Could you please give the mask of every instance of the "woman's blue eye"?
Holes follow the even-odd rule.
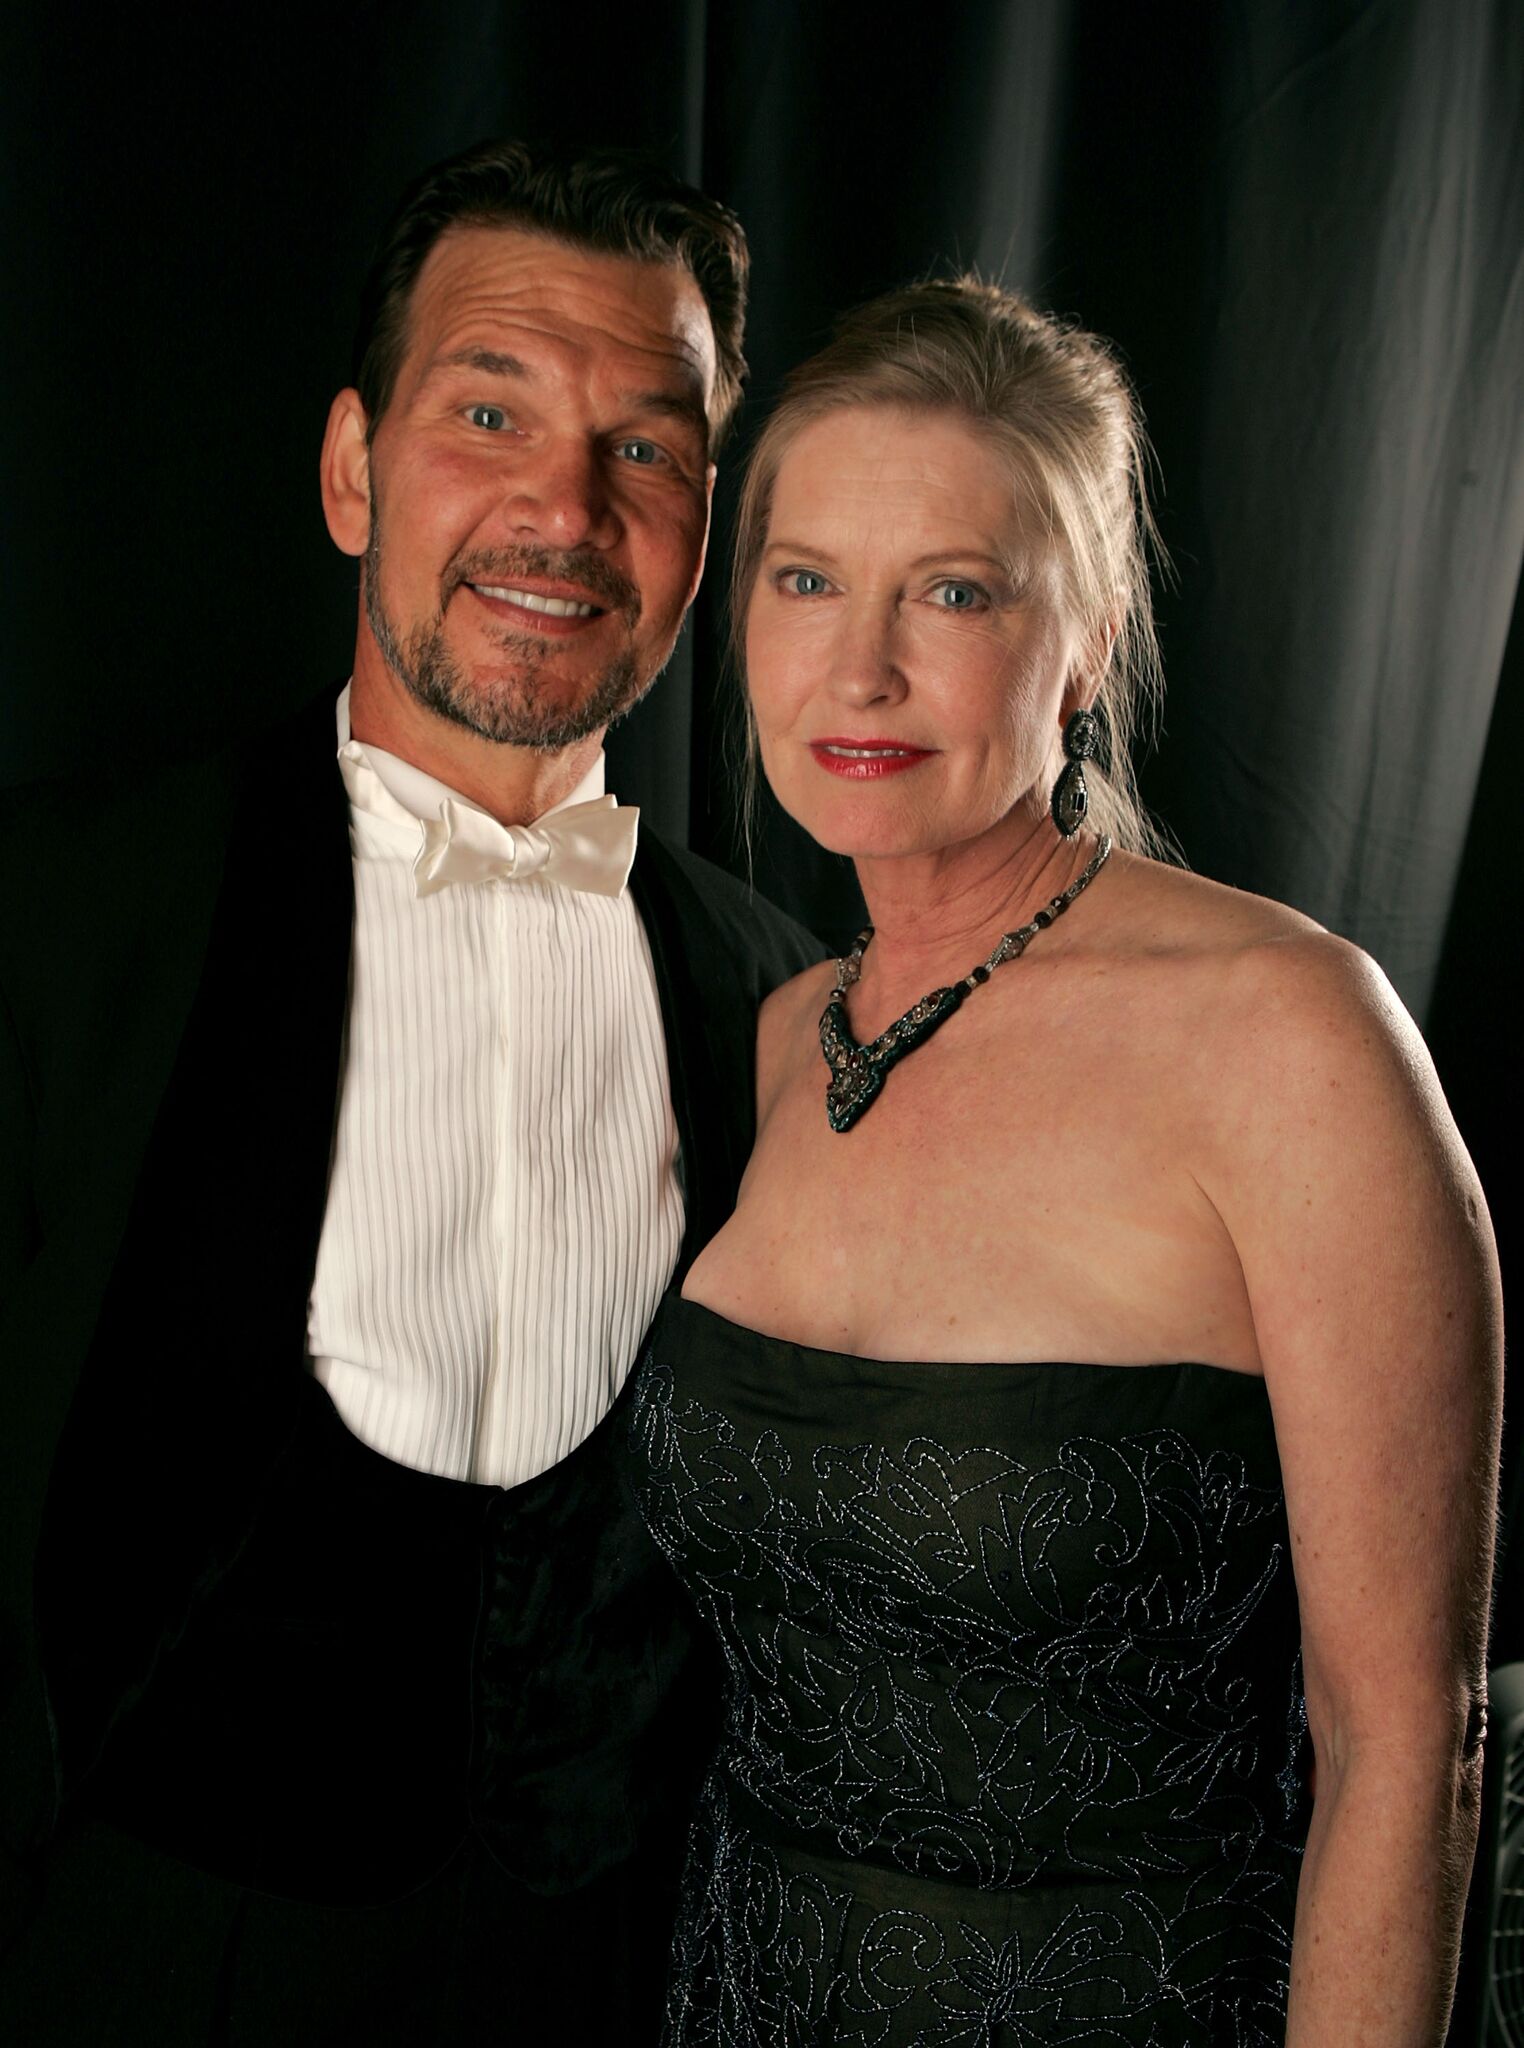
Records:
[[[468,412],[468,418],[473,425],[490,432],[501,432],[508,426],[508,417],[503,408],[489,404],[478,404],[471,407]]]
[[[629,439],[618,444],[618,452],[627,460],[642,466],[654,465],[660,458],[660,451],[654,443],[640,439]]]
[[[787,571],[783,579],[785,589],[791,594],[799,596],[812,596],[822,593],[828,586],[825,578],[818,572],[806,570]]]
[[[938,602],[943,609],[975,609],[981,601],[982,593],[974,584],[955,581],[945,581],[937,586]]]

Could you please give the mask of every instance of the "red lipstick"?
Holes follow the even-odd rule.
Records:
[[[828,772],[846,779],[875,780],[905,772],[932,757],[935,750],[918,748],[878,737],[826,736],[808,742],[809,749],[817,764]]]

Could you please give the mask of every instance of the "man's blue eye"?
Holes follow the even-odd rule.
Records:
[[[806,570],[788,571],[784,580],[785,586],[791,594],[802,596],[813,596],[821,593],[828,587],[825,578],[818,572]]]
[[[642,466],[654,465],[660,458],[660,451],[653,442],[640,439],[629,439],[618,444],[618,452],[627,460]]]
[[[468,416],[471,424],[490,432],[501,432],[508,426],[508,417],[503,408],[488,404],[476,404],[469,409]]]
[[[937,586],[938,600],[943,609],[972,609],[977,607],[982,595],[977,587],[969,583],[953,581],[945,581]]]

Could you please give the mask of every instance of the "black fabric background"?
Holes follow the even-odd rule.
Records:
[[[740,211],[755,250],[749,419],[845,304],[939,264],[976,263],[1114,338],[1138,383],[1160,462],[1160,520],[1178,580],[1158,593],[1170,696],[1143,790],[1199,871],[1289,901],[1370,949],[1425,1028],[1492,1201],[1507,1273],[1518,1271],[1519,1168],[1500,1116],[1514,1076],[1520,646],[1515,610],[1524,537],[1524,17],[1515,0],[1242,0],[1226,5],[1141,5],[1132,0],[966,0],[938,10],[780,0],[382,1],[282,15],[213,5],[142,10],[15,6],[0,16],[0,476],[0,594],[5,682],[0,781],[262,727],[348,664],[356,569],[329,547],[317,501],[315,457],[330,394],[345,381],[355,293],[375,235],[400,185],[425,164],[492,132],[651,146]],[[613,784],[671,834],[739,868],[713,575],[668,678],[611,743]],[[756,846],[758,884],[835,939],[857,916],[850,873],[771,811]],[[1524,1569],[1505,1567],[1497,1657],[1524,1655]],[[723,485],[713,563],[723,562],[731,500]]]

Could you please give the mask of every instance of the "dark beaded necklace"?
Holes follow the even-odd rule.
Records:
[[[820,1043],[830,1074],[826,1094],[827,1117],[834,1132],[846,1132],[863,1116],[882,1090],[888,1072],[902,1059],[925,1042],[999,966],[1022,955],[1032,938],[1062,915],[1093,880],[1113,849],[1109,836],[1102,835],[1094,857],[1069,886],[1035,914],[1030,922],[1003,936],[989,958],[955,984],[930,991],[867,1046],[858,1044],[846,1016],[846,992],[858,981],[863,954],[874,933],[872,926],[865,928],[846,957],[838,959],[835,987],[819,1022]]]

